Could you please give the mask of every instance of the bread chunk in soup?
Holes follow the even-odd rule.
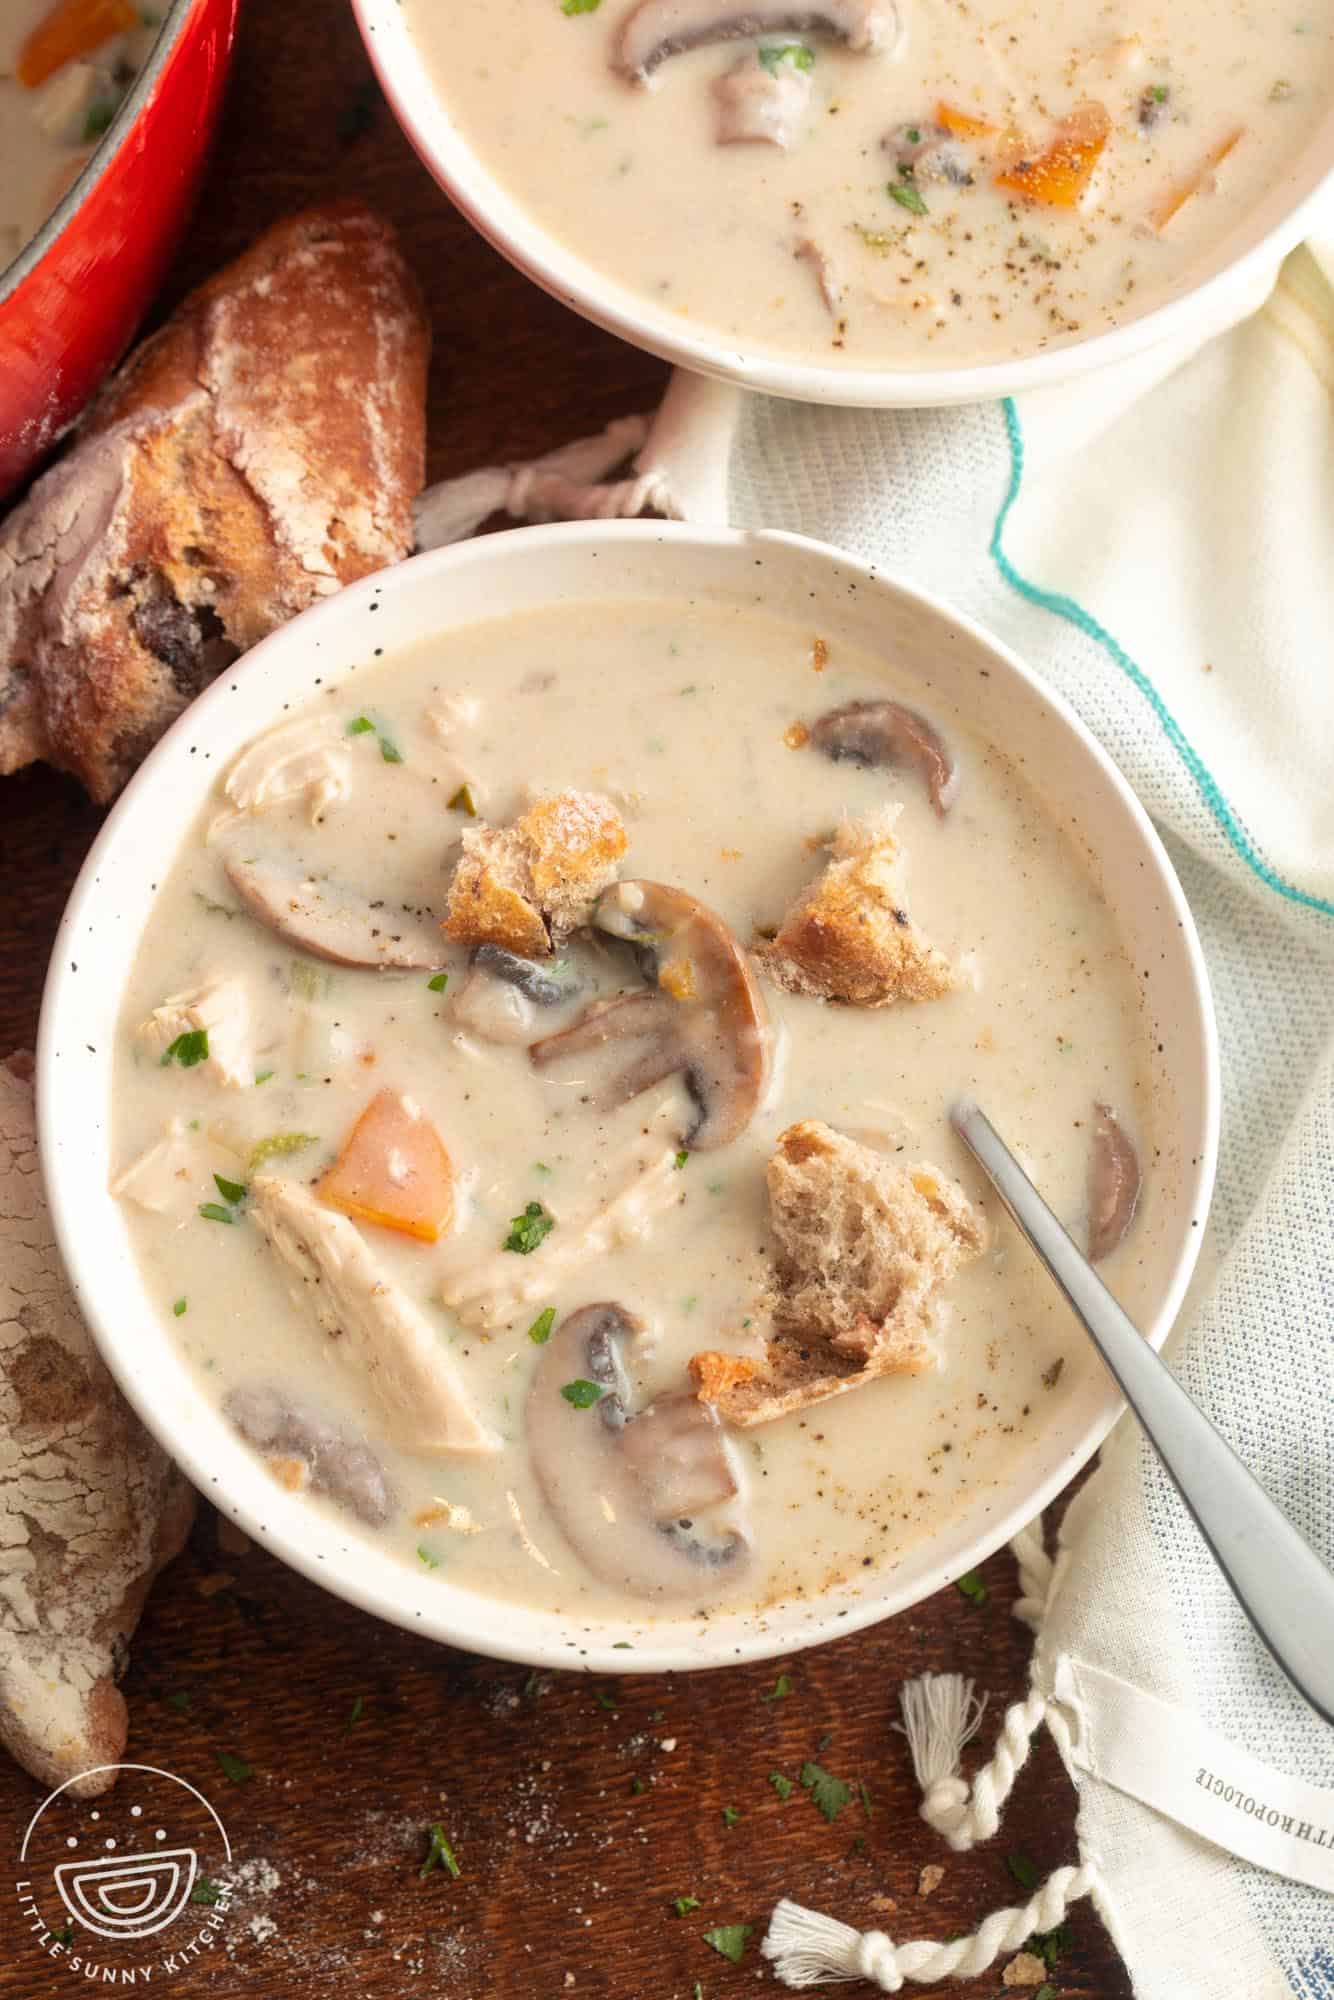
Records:
[[[649,600],[513,614],[320,679],[308,704],[234,760],[163,881],[123,1005],[115,1088],[116,1192],[152,1294],[206,1392],[274,1481],[275,1506],[325,1509],[413,1569],[426,1593],[443,1577],[480,1594],[587,1615],[682,1618],[721,1604],[762,1608],[893,1563],[1010,1471],[1096,1367],[948,1129],[952,1098],[974,1091],[1017,1143],[1050,1199],[1118,1283],[1155,1190],[1138,982],[1082,857],[1004,754],[893,664],[753,608]]]

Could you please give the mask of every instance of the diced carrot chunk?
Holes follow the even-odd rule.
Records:
[[[129,0],[58,0],[26,38],[19,55],[16,74],[25,88],[36,89],[65,64],[89,54],[108,38],[135,28],[140,16]]]
[[[1048,206],[1075,207],[1083,195],[1110,134],[1111,121],[1104,107],[1093,102],[1078,106],[1063,120],[1049,144],[1041,153],[1014,161],[996,176],[996,185]]]
[[[994,135],[998,129],[995,124],[967,113],[943,100],[936,105],[936,121],[957,138],[976,139]]]
[[[454,1212],[453,1169],[449,1154],[434,1127],[411,1099],[388,1090],[380,1092],[360,1115],[337,1160],[316,1185],[315,1192],[322,1201],[348,1215],[433,1243],[450,1228]]]
[[[1205,157],[1193,176],[1170,191],[1154,211],[1151,218],[1154,229],[1160,233],[1167,227],[1189,200],[1202,191],[1209,178],[1231,153],[1245,135],[1245,127],[1238,127],[1215,145]]]

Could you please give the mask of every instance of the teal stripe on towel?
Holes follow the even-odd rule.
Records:
[[[1089,612],[1072,598],[1043,589],[1018,573],[1004,551],[1003,538],[1008,519],[1021,493],[1024,465],[1024,443],[1020,418],[1013,398],[1006,398],[1003,407],[1011,457],[1010,482],[994,523],[989,552],[1004,582],[1028,602],[1070,623],[1103,649],[1149,704],[1166,738],[1192,778],[1203,801],[1236,853],[1261,881],[1287,900],[1334,917],[1334,903],[1305,891],[1285,880],[1262,856],[1238,820],[1221,789],[1147,675],[1111,635]]]

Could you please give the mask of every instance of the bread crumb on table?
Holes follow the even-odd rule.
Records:
[[[938,1864],[928,1864],[920,1870],[917,1894],[922,1897],[930,1896],[939,1886],[945,1875],[945,1868]]]

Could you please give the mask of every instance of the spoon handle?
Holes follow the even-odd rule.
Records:
[[[976,1104],[966,1099],[953,1107],[951,1122],[994,1185],[1001,1200],[1084,1326],[1168,1471],[1248,1619],[1294,1686],[1326,1721],[1334,1721],[1334,1576],[1273,1502],[1135,1327],[1038,1193],[1003,1140]]]

